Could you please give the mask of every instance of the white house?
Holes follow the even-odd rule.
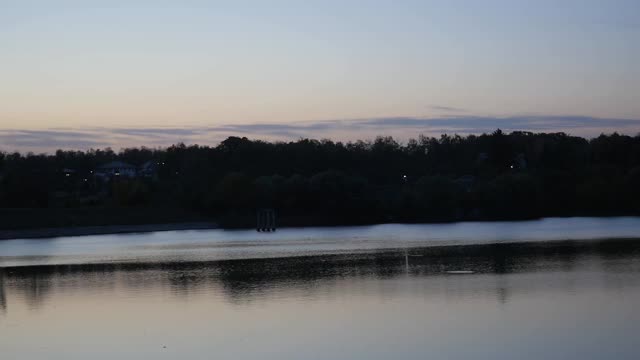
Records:
[[[136,167],[130,164],[124,162],[118,161],[114,161],[103,165],[99,167],[95,170],[95,174],[97,177],[108,178],[119,176],[126,177],[134,177],[137,175],[137,171]]]
[[[158,165],[160,164],[155,161],[151,160],[146,162],[140,166],[138,173],[139,176],[148,178],[157,179]]]

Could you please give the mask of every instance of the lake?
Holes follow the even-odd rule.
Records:
[[[640,328],[640,239],[640,218],[571,218],[516,222],[439,224],[435,225],[384,225],[355,227],[284,229],[271,234],[252,231],[183,231],[48,239],[0,241],[0,359],[390,359],[637,359]]]

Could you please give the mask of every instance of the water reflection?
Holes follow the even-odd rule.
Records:
[[[4,276],[4,270],[1,266],[0,269],[0,313],[4,314],[6,311],[6,297],[5,293]]]
[[[576,241],[541,243],[505,244],[418,248],[344,255],[314,256],[286,258],[229,260],[209,262],[144,263],[62,265],[6,268],[0,271],[0,309],[7,311],[7,293],[13,293],[31,309],[42,307],[53,294],[126,292],[145,293],[168,291],[172,296],[183,297],[204,291],[219,293],[230,303],[243,303],[260,300],[276,292],[291,291],[313,292],[316,287],[333,285],[337,280],[355,282],[371,279],[421,278],[456,277],[472,283],[475,276],[490,275],[496,285],[479,290],[492,292],[498,303],[506,304],[513,291],[527,292],[542,284],[521,282],[515,290],[505,275],[519,273],[553,273],[595,269],[604,276],[608,273],[640,273],[640,242],[633,240],[607,240],[603,241]],[[473,271],[467,275],[450,275],[450,271]],[[462,289],[456,295],[465,296],[475,294]],[[612,280],[607,286],[617,286]],[[617,283],[621,287],[627,283]]]
[[[0,269],[0,346],[2,359],[95,359],[131,358],[160,359],[381,359],[538,359],[542,358],[601,359],[636,359],[640,316],[636,309],[640,297],[640,240],[610,240],[416,248],[315,256],[214,261],[117,263],[15,267]],[[449,271],[465,271],[474,273],[452,275]]]
[[[628,218],[596,218],[544,219],[532,221],[515,222],[434,224],[391,224],[368,226],[325,228],[291,228],[272,233],[258,233],[254,231],[225,231],[221,230],[183,231],[54,238],[46,239],[0,241],[0,267],[76,264],[117,262],[146,262],[169,263],[181,261],[218,261],[222,260],[325,255],[340,253],[347,254],[357,252],[433,246],[482,244],[542,241],[636,238],[640,232],[640,217]]]

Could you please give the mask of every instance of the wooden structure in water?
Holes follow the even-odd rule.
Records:
[[[271,232],[276,231],[276,215],[274,209],[259,209],[257,212],[257,221],[256,230],[259,232]]]

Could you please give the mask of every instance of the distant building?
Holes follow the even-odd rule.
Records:
[[[124,162],[118,161],[114,161],[103,165],[99,167],[95,170],[95,176],[106,179],[119,176],[124,177],[137,177],[137,171],[136,167],[130,164]]]
[[[527,162],[524,154],[523,153],[519,153],[514,157],[513,164],[513,168],[523,170],[527,168]]]
[[[160,164],[155,161],[151,160],[146,162],[140,166],[138,173],[138,175],[144,177],[153,179],[157,179],[157,174],[159,165]]]
[[[467,192],[471,192],[475,183],[476,179],[476,177],[472,175],[465,175],[460,177],[453,181],[457,184]]]
[[[478,153],[476,160],[476,164],[478,165],[482,165],[486,163],[488,161],[489,157],[488,153],[484,152],[480,152],[482,153]]]
[[[75,175],[76,174],[76,170],[68,168],[64,168],[62,171],[65,177],[70,177]]]

